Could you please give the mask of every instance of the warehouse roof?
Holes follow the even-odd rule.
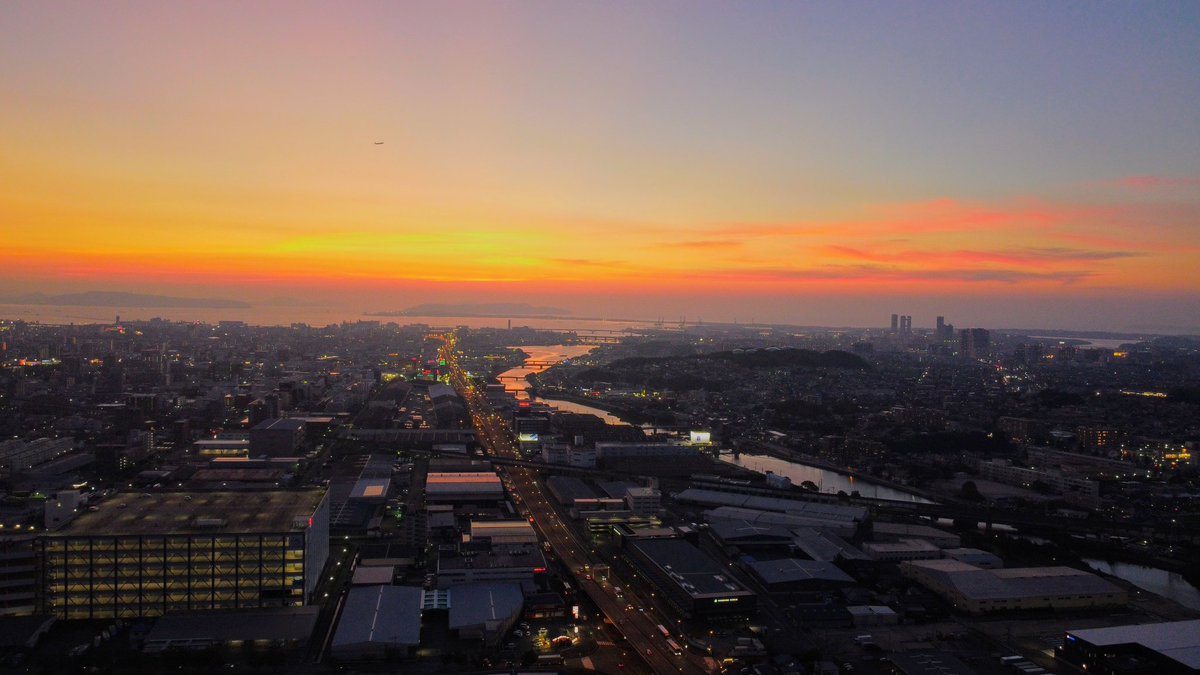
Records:
[[[369,645],[392,646],[416,646],[420,640],[422,589],[413,587],[380,585],[353,587],[348,593],[331,647],[336,651],[343,649]]]
[[[952,559],[910,561],[902,564],[917,568],[953,587],[964,597],[976,600],[1069,595],[1104,594],[1120,592],[1119,588],[1095,574],[1064,566],[994,569],[983,569]]]
[[[754,573],[768,585],[786,583],[794,583],[807,581],[833,583],[854,583],[853,579],[831,562],[787,558],[778,560],[756,561],[748,564]]]
[[[643,539],[634,541],[630,544],[656,565],[681,588],[694,598],[717,597],[736,595],[753,595],[736,580],[729,576],[716,562],[683,539]]]
[[[1112,646],[1126,644],[1138,644],[1146,648],[1159,653],[1192,669],[1200,669],[1200,620],[1109,627],[1092,629],[1067,631],[1067,641],[1076,638],[1097,646]]]

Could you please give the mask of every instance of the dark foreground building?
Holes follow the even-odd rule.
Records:
[[[718,622],[745,620],[754,615],[756,607],[756,595],[730,576],[714,561],[690,543],[682,539],[648,539],[639,541],[628,539],[626,544],[630,560],[680,614],[686,617]]]
[[[329,507],[326,495],[322,490],[165,493],[116,496],[79,516],[61,529],[44,535],[37,543],[41,571],[41,611],[65,619],[156,617],[170,611],[302,606],[309,601],[328,556]]]

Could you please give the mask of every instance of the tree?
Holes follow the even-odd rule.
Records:
[[[964,482],[960,488],[959,495],[960,498],[968,501],[979,502],[984,501],[984,497],[980,492],[975,482],[969,480]]]

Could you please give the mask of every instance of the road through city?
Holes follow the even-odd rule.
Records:
[[[499,471],[506,472],[514,500],[521,504],[563,565],[574,577],[576,582],[627,641],[630,652],[636,655],[656,673],[710,673],[715,665],[713,661],[687,651],[674,652],[658,629],[659,625],[672,626],[672,620],[656,618],[653,601],[640,598],[631,584],[614,577],[611,582],[595,580],[589,571],[605,563],[588,543],[582,541],[572,527],[562,519],[544,494],[536,472],[522,467],[500,467]],[[466,403],[479,439],[486,453],[502,457],[520,458],[506,422],[495,413],[487,399],[468,379],[458,364],[454,334],[446,335],[441,357],[447,362],[452,385]],[[625,663],[627,669],[635,670],[642,664]],[[618,599],[615,589],[623,586],[623,597]],[[679,644],[687,644],[682,636],[677,636]]]

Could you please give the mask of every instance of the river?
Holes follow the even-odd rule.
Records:
[[[1144,590],[1174,601],[1191,609],[1200,610],[1200,590],[1186,581],[1180,574],[1156,568],[1136,564],[1120,562],[1110,562],[1098,559],[1085,558],[1083,562],[1096,570],[1122,579]]]
[[[527,400],[531,398],[528,391],[530,384],[524,379],[527,374],[539,373],[563,361],[585,355],[595,347],[580,345],[546,345],[544,346],[528,346],[514,347],[528,354],[526,362],[540,363],[544,365],[531,366],[523,365],[507,370],[500,374],[506,390],[513,393],[518,400]],[[608,424],[617,425],[626,424],[623,420],[605,410],[571,401],[550,398],[534,397],[532,398],[559,410],[594,415],[601,418]],[[507,379],[515,376],[521,379]]]
[[[743,453],[738,457],[722,454],[720,460],[761,473],[771,472],[791,479],[792,483],[798,486],[806,480],[816,484],[822,493],[836,493],[842,490],[848,494],[857,491],[861,497],[870,498],[929,503],[929,501],[912,494],[833,471],[797,463],[767,455]]]

